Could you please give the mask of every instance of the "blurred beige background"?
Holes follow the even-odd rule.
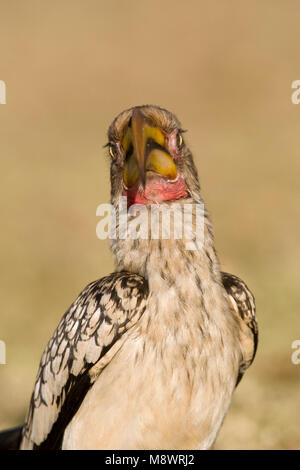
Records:
[[[291,82],[300,78],[299,47],[299,1],[259,0],[250,2],[239,0],[214,1],[62,0],[0,0],[0,77],[7,85],[7,105],[0,105],[1,215],[0,249],[1,283],[0,339],[7,343],[7,365],[0,365],[0,429],[22,423],[28,404],[41,354],[60,317],[87,283],[113,271],[113,264],[107,243],[96,239],[96,208],[100,202],[109,202],[109,164],[102,147],[106,142],[106,130],[112,119],[123,109],[139,104],[157,104],[176,113],[188,131],[186,138],[194,154],[199,172],[203,195],[213,220],[217,247],[223,268],[244,278],[255,294],[260,328],[260,344],[255,362],[239,386],[216,444],[217,449],[300,449],[300,367],[291,363],[291,341],[300,338],[299,178],[300,174],[299,139],[300,106],[291,104]]]

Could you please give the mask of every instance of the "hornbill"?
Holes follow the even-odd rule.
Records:
[[[0,436],[0,447],[27,449],[208,449],[212,447],[231,401],[235,387],[254,358],[257,344],[257,327],[254,298],[244,282],[235,276],[222,272],[215,249],[211,224],[205,208],[203,214],[204,242],[195,249],[187,249],[185,237],[164,237],[160,231],[158,237],[134,237],[118,236],[110,241],[116,265],[115,273],[87,285],[62,318],[43,354],[25,423],[22,427],[2,432]],[[111,202],[118,214],[120,197],[127,197],[128,210],[135,204],[144,207],[148,214],[153,206],[163,209],[175,208],[171,236],[178,221],[178,210],[187,204],[203,204],[197,174],[192,155],[183,138],[183,130],[175,115],[160,107],[147,105],[127,109],[115,118],[108,131],[108,147],[111,158]],[[190,224],[186,233],[195,233],[194,219],[190,218],[185,224]],[[128,219],[128,225],[137,221],[133,212]]]

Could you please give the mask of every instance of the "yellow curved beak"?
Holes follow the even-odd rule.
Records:
[[[124,182],[127,187],[133,186],[139,178],[144,188],[146,181],[146,171],[152,171],[172,180],[177,178],[177,169],[173,159],[165,147],[165,135],[160,129],[149,125],[140,109],[136,107],[133,111],[131,121],[131,128],[129,127],[121,143],[126,154],[132,143],[133,151],[125,161],[123,174]],[[161,147],[155,149],[155,143]]]

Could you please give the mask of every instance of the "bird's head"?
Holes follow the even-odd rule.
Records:
[[[199,196],[199,184],[196,170],[191,153],[187,147],[183,138],[183,131],[177,117],[169,111],[156,106],[147,105],[134,107],[119,114],[108,129],[108,146],[111,159],[111,188],[112,202],[116,203],[120,196],[127,196],[128,205],[136,204],[146,204],[159,203],[189,198],[197,200]]]

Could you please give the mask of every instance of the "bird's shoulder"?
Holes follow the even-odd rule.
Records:
[[[256,353],[258,340],[258,327],[256,315],[256,308],[254,295],[243,280],[236,276],[228,273],[223,272],[221,273],[223,285],[227,293],[229,302],[233,313],[237,319],[239,326],[239,334],[243,357],[240,366],[239,374],[237,380],[237,384],[240,381],[246,369],[250,366],[254,359]]]
[[[87,392],[97,376],[121,346],[127,330],[137,322],[145,310],[148,294],[148,285],[146,280],[139,275],[123,271],[112,274],[89,284],[79,295],[75,301],[63,316],[57,328],[51,338],[42,356],[26,422],[23,431],[23,447],[54,448],[59,446],[62,437],[61,433],[75,414]]]

